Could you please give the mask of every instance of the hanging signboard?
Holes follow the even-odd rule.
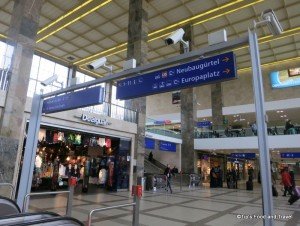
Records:
[[[155,140],[154,139],[146,138],[145,139],[145,148],[148,149],[155,149]]]
[[[169,142],[165,141],[160,141],[159,144],[159,149],[163,151],[177,152],[176,151],[176,143]]]
[[[253,159],[257,156],[256,155],[255,153],[231,153],[230,156],[232,158],[247,159]]]
[[[76,92],[68,93],[63,95],[52,97],[48,99],[45,99],[43,103],[42,113],[53,113],[80,108],[90,106],[101,104],[103,103],[104,95],[104,91],[103,87],[95,87],[82,90]]]
[[[207,128],[211,126],[212,124],[212,122],[208,121],[199,121],[201,122],[197,122],[197,127],[200,128]]]
[[[285,153],[280,153],[282,159],[283,158],[300,158],[300,152],[289,152]]]
[[[235,56],[232,51],[230,52],[199,60],[150,73],[126,79],[121,80],[117,82],[117,99],[129,99],[160,93],[192,87],[214,83],[236,78],[237,76],[236,69]]]

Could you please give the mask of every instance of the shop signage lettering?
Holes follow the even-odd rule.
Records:
[[[298,152],[290,152],[286,153],[281,153],[280,156],[281,154],[281,158],[300,158],[300,153]]]
[[[109,125],[112,124],[105,119],[102,119],[94,117],[91,117],[85,114],[82,114],[81,119],[82,121],[92,123],[90,124],[100,125],[107,126],[105,125]]]
[[[232,158],[247,159],[253,159],[257,156],[256,155],[255,153],[231,153],[230,156]]]
[[[169,142],[165,141],[160,141],[159,144],[159,148],[161,151],[165,151],[176,152],[176,143]]]
[[[160,93],[183,89],[190,87],[194,87],[236,78],[237,76],[236,69],[235,56],[233,52],[226,53],[211,57],[168,68],[158,71],[121,80],[117,82],[117,99],[128,99]]]

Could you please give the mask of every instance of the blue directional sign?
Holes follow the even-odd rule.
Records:
[[[145,148],[148,149],[155,149],[155,140],[154,139],[146,138],[145,139]]]
[[[159,149],[163,151],[177,152],[176,151],[176,143],[169,142],[165,141],[160,141],[159,144]]]
[[[117,99],[128,99],[160,93],[202,85],[219,82],[226,80],[237,78],[235,56],[233,52],[229,52],[215,56],[169,68],[154,72],[122,80],[117,83]]]
[[[300,152],[289,152],[287,153],[281,153],[280,156],[281,154],[281,158],[300,158]]]
[[[47,99],[44,100],[43,104],[42,113],[53,113],[63,111],[70,110],[78,108],[101,104],[103,103],[104,95],[104,91],[103,87],[92,87],[94,88],[90,88],[83,90],[81,90],[76,92],[68,93],[63,95],[57,96]]]
[[[253,159],[257,156],[256,155],[255,153],[231,153],[230,156],[232,158],[247,159]]]
[[[197,127],[200,128],[207,128],[211,126],[212,124],[212,122],[208,121],[200,121],[202,122],[197,122]]]

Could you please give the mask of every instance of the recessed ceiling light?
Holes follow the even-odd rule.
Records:
[[[72,61],[76,59],[76,58],[72,56],[68,56],[67,59]]]

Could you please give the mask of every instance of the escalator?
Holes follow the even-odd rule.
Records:
[[[18,205],[12,200],[2,196],[0,196],[0,217],[10,215],[17,214],[21,212],[21,211]]]
[[[67,217],[60,217],[60,216],[58,217],[46,218],[38,220],[29,221],[25,222],[21,222],[13,224],[15,226],[84,226],[84,224],[76,219],[75,218]]]
[[[5,197],[0,196],[0,226],[30,226],[28,225],[37,226],[41,225],[46,226],[83,226],[85,225],[76,219],[69,217],[62,217],[55,213],[46,212],[34,213],[21,213],[20,209],[16,203],[12,200]]]
[[[4,216],[0,217],[0,226],[4,225],[6,226],[15,225],[19,223],[23,223],[49,218],[58,217],[59,215],[55,213],[47,212],[41,212],[37,213],[21,213],[12,215]]]

